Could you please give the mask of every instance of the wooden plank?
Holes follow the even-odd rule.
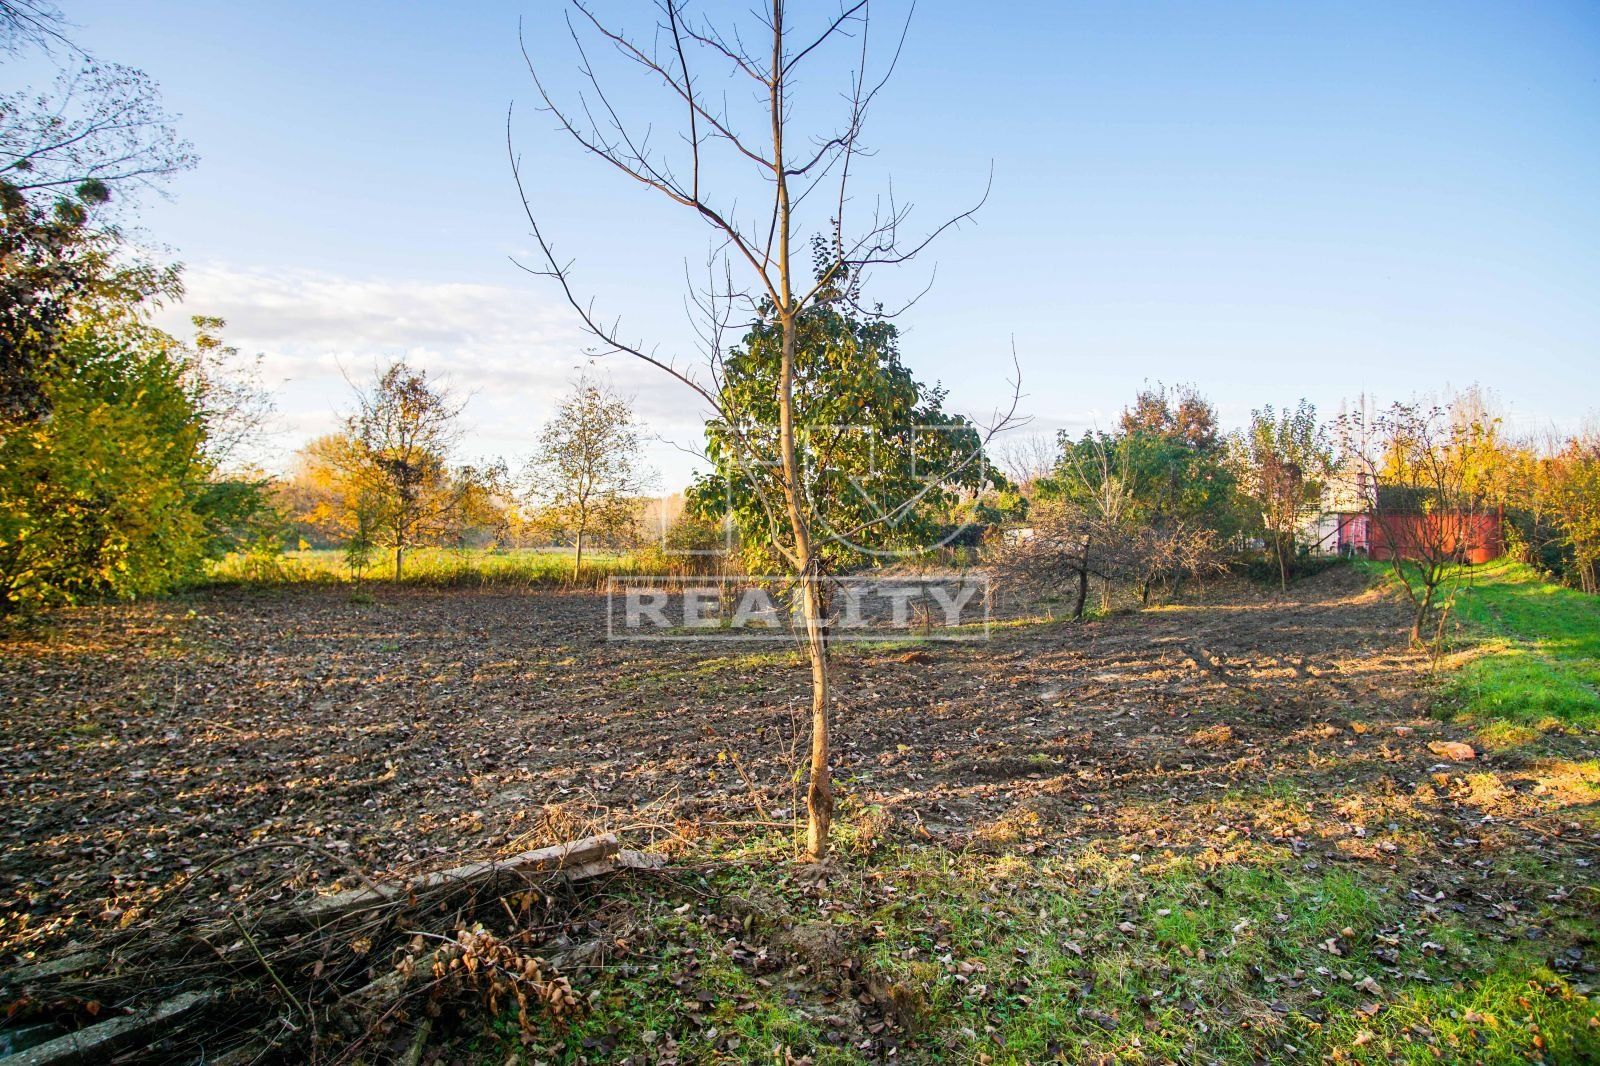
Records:
[[[402,881],[387,882],[321,898],[305,906],[300,912],[308,920],[321,921],[370,906],[377,906],[413,895],[419,896],[445,889],[466,889],[502,876],[518,877],[582,866],[615,856],[621,849],[616,835],[608,833],[562,844],[533,850],[503,859],[480,861]]]
[[[147,1045],[173,1029],[189,1015],[212,1003],[217,998],[213,992],[188,992],[167,1000],[148,1011],[115,1017],[36,1046],[5,1059],[6,1066],[71,1066],[104,1062],[122,1051]]]
[[[105,955],[95,951],[83,951],[46,961],[19,967],[0,975],[0,987],[11,988],[59,977],[72,975],[104,965],[107,960]]]

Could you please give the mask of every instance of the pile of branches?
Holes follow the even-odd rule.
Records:
[[[256,844],[194,873],[163,903],[102,944],[0,974],[4,1034],[14,1053],[7,1066],[56,1066],[117,1060],[210,1063],[420,1061],[438,1020],[459,1013],[516,1013],[524,1027],[561,1023],[581,1006],[566,976],[576,968],[602,963],[611,940],[584,937],[594,926],[580,918],[597,879],[655,868],[656,858],[623,849],[610,833],[396,880],[374,881],[333,852],[301,842]],[[263,885],[238,883],[246,855],[276,848],[296,857]],[[330,882],[354,886],[330,893],[318,890]]]

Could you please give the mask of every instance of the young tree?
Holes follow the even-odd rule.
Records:
[[[1414,607],[1410,636],[1413,643],[1423,644],[1425,632],[1431,632],[1437,650],[1457,590],[1466,579],[1465,558],[1481,545],[1481,521],[1490,506],[1484,473],[1485,451],[1494,437],[1493,419],[1481,412],[1439,404],[1397,403],[1374,414],[1363,407],[1340,417],[1337,429],[1344,458],[1362,471],[1373,490],[1369,499],[1369,540],[1389,558],[1396,581]]]
[[[1279,571],[1281,589],[1287,589],[1301,516],[1320,499],[1321,487],[1331,465],[1331,451],[1326,432],[1317,419],[1314,406],[1302,399],[1294,409],[1277,412],[1270,406],[1252,412],[1249,427],[1233,440],[1233,458],[1240,494],[1252,503]]]
[[[337,450],[334,461],[352,483],[375,533],[392,548],[396,581],[403,579],[405,554],[411,546],[433,540],[447,530],[459,498],[459,486],[447,463],[458,438],[457,422],[462,406],[448,391],[428,381],[425,371],[416,371],[400,360],[376,375],[372,385],[357,391],[357,408],[344,422],[348,446]]]
[[[526,478],[531,496],[543,506],[548,517],[572,532],[575,546],[574,581],[581,575],[585,538],[592,532],[603,536],[626,528],[634,519],[640,494],[654,481],[654,474],[641,464],[639,457],[642,435],[627,401],[603,384],[581,378],[542,430],[538,449],[528,466]]]
[[[626,353],[658,366],[694,390],[742,453],[746,470],[775,459],[772,487],[756,494],[772,551],[797,582],[812,684],[807,851],[824,857],[834,804],[830,765],[831,668],[825,635],[826,607],[817,513],[802,457],[806,432],[797,417],[797,386],[801,335],[805,313],[846,281],[857,286],[868,268],[908,261],[941,232],[973,213],[964,212],[908,245],[900,236],[908,211],[895,202],[857,227],[849,181],[864,158],[860,139],[866,115],[893,68],[893,58],[879,79],[867,73],[868,3],[855,0],[802,31],[795,26],[786,0],[767,0],[753,31],[722,30],[705,19],[690,20],[679,0],[661,0],[655,32],[639,40],[605,24],[583,0],[575,0],[572,35],[591,94],[571,108],[558,101],[530,59],[528,65],[540,98],[561,129],[608,167],[681,207],[708,226],[715,246],[707,289],[693,294],[708,323],[704,339],[714,377],[719,376],[723,329],[750,312],[772,332],[776,356],[770,441],[737,398],[642,344],[627,340],[574,287],[571,264],[557,256],[529,201],[513,149],[512,165],[544,267],[535,271],[555,280],[598,343],[597,354]],[[681,139],[652,136],[646,122],[631,126],[603,81],[585,38],[663,90],[682,118]],[[848,46],[850,63],[843,116],[836,129],[809,138],[796,125],[800,86],[837,46]],[[814,234],[825,235],[826,262],[811,283],[795,261],[809,216]],[[735,106],[742,95],[704,87],[711,76],[698,68],[707,59],[753,92],[754,114],[741,115]],[[825,393],[837,380],[826,372],[812,386]],[[754,179],[757,191],[741,196],[741,176]],[[677,159],[662,154],[662,144],[680,146]]]

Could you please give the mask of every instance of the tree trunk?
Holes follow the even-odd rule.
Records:
[[[404,555],[405,549],[403,543],[397,542],[394,555],[395,563],[395,575],[394,580],[398,583],[403,577]]]
[[[577,531],[574,569],[573,573],[575,586],[580,581],[585,531],[583,524],[580,524]]]
[[[823,618],[824,602],[818,558],[810,536],[808,505],[796,455],[794,390],[799,307],[793,293],[791,265],[792,206],[788,189],[784,145],[785,98],[784,4],[775,0],[771,10],[773,41],[770,105],[775,191],[778,283],[775,304],[782,337],[778,399],[780,461],[783,473],[783,491],[793,544],[793,562],[800,578],[807,651],[812,673],[812,738],[807,796],[808,812],[807,851],[815,860],[825,859],[834,804],[830,762],[830,669]]]
[[[1411,642],[1413,646],[1419,646],[1423,644],[1422,632],[1427,618],[1434,592],[1434,585],[1426,585],[1422,596],[1417,600],[1416,609],[1410,633]],[[1427,577],[1425,572],[1423,579],[1426,583]]]
[[[1086,564],[1078,572],[1078,587],[1073,618],[1082,621],[1084,616],[1089,588],[1089,572]]]
[[[826,599],[819,580],[808,580],[803,587],[808,654],[812,672],[812,735],[807,802],[808,810],[807,853],[818,859],[825,857],[829,846],[829,833],[834,805],[830,760],[831,755],[830,720],[831,681],[826,629],[823,620]]]
[[[1288,569],[1285,550],[1286,539],[1281,533],[1276,537],[1280,574],[1280,587],[1282,591],[1287,591],[1287,579]]]

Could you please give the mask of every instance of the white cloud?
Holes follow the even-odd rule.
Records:
[[[253,271],[209,263],[187,269],[183,305],[166,310],[163,324],[178,333],[187,329],[187,315],[201,313],[225,318],[227,340],[248,354],[261,353],[266,383],[274,389],[279,413],[275,455],[262,455],[264,465],[282,468],[291,452],[310,437],[331,430],[351,398],[349,380],[364,381],[375,367],[400,357],[445,379],[468,399],[466,415],[471,430],[462,450],[470,455],[502,455],[512,460],[532,449],[532,439],[571,381],[590,362],[583,354],[587,342],[571,309],[534,285],[519,287],[382,278],[354,278],[304,271]],[[701,423],[689,390],[655,369],[623,355],[597,360],[597,370],[634,401],[637,413],[654,432],[681,443],[696,444]],[[687,478],[691,464],[680,450],[666,446],[650,449],[665,486],[676,487]]]

